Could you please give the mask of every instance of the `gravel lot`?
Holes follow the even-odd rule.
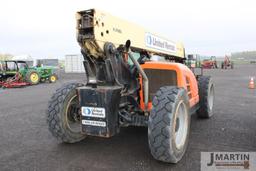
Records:
[[[176,165],[162,163],[155,160],[151,157],[148,147],[147,134],[147,128],[135,128],[131,127],[122,129],[120,134],[110,139],[105,139],[90,137],[79,143],[73,144],[59,144],[49,132],[46,124],[45,111],[47,106],[47,102],[53,92],[65,82],[76,80],[83,80],[84,76],[80,74],[69,74],[60,76],[60,80],[54,84],[42,84],[25,88],[11,89],[0,89],[0,171],[25,171],[44,170],[49,171],[56,170],[63,171],[116,170],[120,171],[127,170],[175,170],[180,171],[191,170],[195,171],[200,170],[200,152],[205,151],[256,151],[256,89],[252,90],[248,89],[249,76],[256,76],[256,69],[255,65],[241,65],[232,70],[224,70],[218,69],[205,71],[205,75],[212,75],[215,83],[215,97],[214,116],[208,120],[199,119],[194,115],[192,119],[191,131],[189,145],[186,153],[182,160]]]

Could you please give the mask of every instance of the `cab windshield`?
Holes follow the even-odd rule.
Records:
[[[18,63],[18,68],[21,69],[26,68],[27,67],[26,63]]]

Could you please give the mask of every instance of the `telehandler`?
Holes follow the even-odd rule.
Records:
[[[157,160],[170,163],[177,163],[183,156],[187,148],[190,129],[191,114],[195,113],[202,118],[210,118],[213,114],[214,92],[213,83],[211,77],[199,75],[197,77],[185,64],[185,52],[182,44],[173,42],[132,23],[122,20],[107,13],[94,9],[77,12],[77,40],[81,48],[81,52],[84,58],[84,65],[86,72],[87,81],[82,83],[69,83],[56,90],[49,101],[47,113],[47,121],[50,131],[60,142],[73,143],[83,140],[88,136],[104,137],[109,138],[119,133],[121,127],[134,126],[139,126],[148,127],[148,141],[150,150],[153,157]]]

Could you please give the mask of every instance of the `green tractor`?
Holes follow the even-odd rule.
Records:
[[[40,82],[44,82],[47,80],[51,83],[53,83],[57,81],[57,76],[54,72],[54,69],[51,67],[29,67],[27,63],[24,61],[19,61],[9,60],[5,61],[0,61],[0,81],[3,82],[7,80],[16,76],[18,72],[23,82],[26,82],[32,85],[38,84]]]
[[[187,56],[186,65],[190,68],[201,68],[201,64],[200,55],[196,54],[188,54]]]

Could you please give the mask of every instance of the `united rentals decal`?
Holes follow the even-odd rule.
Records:
[[[202,152],[201,155],[201,171],[234,171],[255,171],[256,169],[256,160],[255,162],[256,157],[256,153],[254,152]]]
[[[175,43],[172,42],[161,38],[152,34],[148,33],[146,33],[145,36],[145,42],[146,46],[151,48],[163,51],[174,53],[176,52],[176,47]]]
[[[104,108],[96,107],[82,107],[82,116],[92,117],[97,118],[105,118],[106,114],[105,115],[105,110]]]

